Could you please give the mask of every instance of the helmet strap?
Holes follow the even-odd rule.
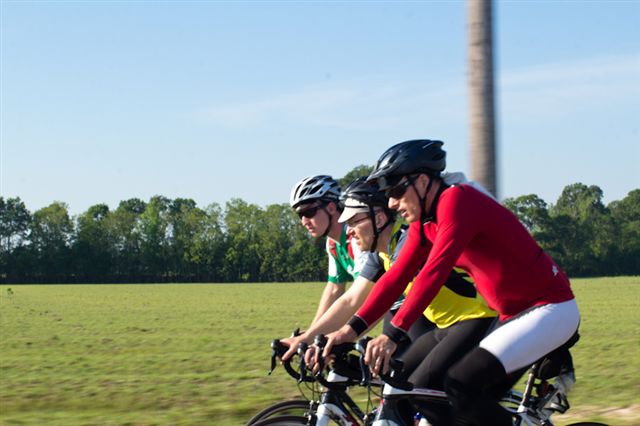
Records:
[[[371,222],[374,235],[374,238],[370,248],[371,252],[377,251],[377,244],[379,237],[383,230],[391,224],[391,220],[389,217],[387,220],[380,228],[377,227],[375,210],[373,206],[369,206],[369,215]]]
[[[421,211],[420,218],[420,230],[421,228],[420,237],[420,246],[426,246],[427,242],[426,236],[424,230],[424,223],[428,220],[429,216],[426,209],[426,201],[434,180],[433,176],[429,176],[429,182],[427,186],[426,190],[423,196],[421,196],[412,180],[411,184],[419,199]]]
[[[326,228],[321,237],[322,238],[323,238],[327,237],[331,229],[333,220],[333,216],[330,214],[326,208],[327,203],[323,202],[322,203],[320,208],[325,212],[328,217],[328,224]]]
[[[377,245],[378,236],[390,225],[392,224],[392,221],[390,217],[389,216],[387,220],[381,227],[376,230],[376,238],[374,242],[374,247],[378,246]]]

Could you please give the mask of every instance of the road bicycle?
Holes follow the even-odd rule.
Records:
[[[376,426],[398,426],[431,425],[430,421],[442,421],[442,413],[450,409],[445,392],[433,389],[415,388],[411,383],[398,379],[403,364],[397,360],[393,360],[390,374],[381,376],[385,383],[379,408],[362,417],[363,423],[343,423],[340,415],[346,411],[344,405],[330,400],[325,400],[316,405],[308,403],[303,414],[283,414],[277,411],[262,420],[259,426],[265,425],[288,426],[313,425],[325,425],[332,421],[340,425],[362,424]],[[515,426],[554,426],[551,417],[557,413],[565,413],[570,407],[567,397],[568,392],[575,381],[573,367],[569,348],[578,341],[577,333],[569,342],[548,354],[530,367],[524,391],[509,390],[501,399],[501,404],[513,414]],[[371,384],[373,379],[363,360],[368,337],[355,344],[338,345],[332,352],[340,364],[342,360],[351,359],[346,364],[353,370],[353,359],[357,358],[360,369],[359,385]],[[321,369],[314,379],[329,389],[341,388],[330,380],[331,373],[324,379]],[[358,373],[350,372],[342,386],[346,388],[355,384]],[[601,423],[580,422],[568,426],[607,426]],[[322,338],[317,338],[315,343],[322,348]],[[416,411],[422,419],[418,421],[413,415]],[[403,413],[399,406],[405,406]],[[305,371],[302,363],[300,371]],[[357,355],[348,354],[354,351]],[[316,422],[319,418],[323,423]]]

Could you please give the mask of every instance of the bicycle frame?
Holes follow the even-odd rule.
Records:
[[[310,414],[309,425],[314,426],[328,426],[332,420],[342,426],[358,426],[367,424],[367,416],[347,393],[348,385],[340,386],[340,383],[347,382],[347,378],[332,371],[328,375],[326,380],[334,385],[332,389],[327,389],[322,394],[320,402],[316,412]]]
[[[564,395],[560,400],[560,404],[549,405],[550,401],[560,395],[557,381],[552,386],[537,376],[538,364],[536,363],[530,368],[524,392],[519,392],[512,389],[503,396],[500,402],[506,409],[514,414],[517,419],[515,424],[519,426],[553,426],[551,416],[557,412],[563,413],[570,407]],[[383,389],[381,408],[372,426],[407,425],[397,409],[397,403],[402,400],[408,401],[414,409],[422,414],[427,414],[421,407],[428,406],[432,407],[436,404],[448,405],[448,399],[445,392],[438,390],[422,388],[415,388],[411,390],[404,390],[386,384]],[[547,390],[544,395],[533,395],[533,390],[537,387],[543,387]],[[535,382],[540,379],[540,383]]]

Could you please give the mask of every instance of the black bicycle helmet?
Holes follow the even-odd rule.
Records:
[[[443,142],[436,140],[420,139],[402,142],[393,146],[383,153],[379,159],[373,171],[367,179],[370,182],[377,182],[380,189],[385,190],[397,184],[403,176],[419,173],[424,173],[437,178],[446,166],[446,153],[442,148]]]
[[[294,209],[301,205],[315,201],[335,202],[338,206],[341,190],[338,182],[328,175],[317,175],[304,178],[297,183],[292,189],[290,197],[290,204]]]
[[[395,213],[388,206],[388,199],[375,183],[368,183],[366,177],[360,177],[353,181],[346,187],[341,195],[340,199],[345,209],[338,221],[345,222],[360,212],[367,212],[373,228],[374,238],[371,247],[367,250],[372,251],[376,249],[379,236],[382,231],[394,221],[395,217]],[[383,209],[387,217],[387,221],[379,228],[376,225],[375,214],[377,209]]]
[[[348,207],[348,200],[351,199],[365,204],[371,207],[387,207],[388,201],[383,191],[380,190],[377,184],[368,182],[366,177],[360,177],[350,183],[343,191],[340,197],[340,200],[345,207]]]

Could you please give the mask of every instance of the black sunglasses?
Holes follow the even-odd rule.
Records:
[[[392,187],[385,191],[385,195],[389,198],[393,198],[398,199],[404,195],[410,185],[412,185],[415,179],[411,176],[406,176],[406,180],[403,182]]]
[[[304,217],[309,219],[313,217],[317,214],[318,210],[324,207],[324,206],[325,205],[322,204],[311,207],[301,211],[296,212],[301,220]]]

